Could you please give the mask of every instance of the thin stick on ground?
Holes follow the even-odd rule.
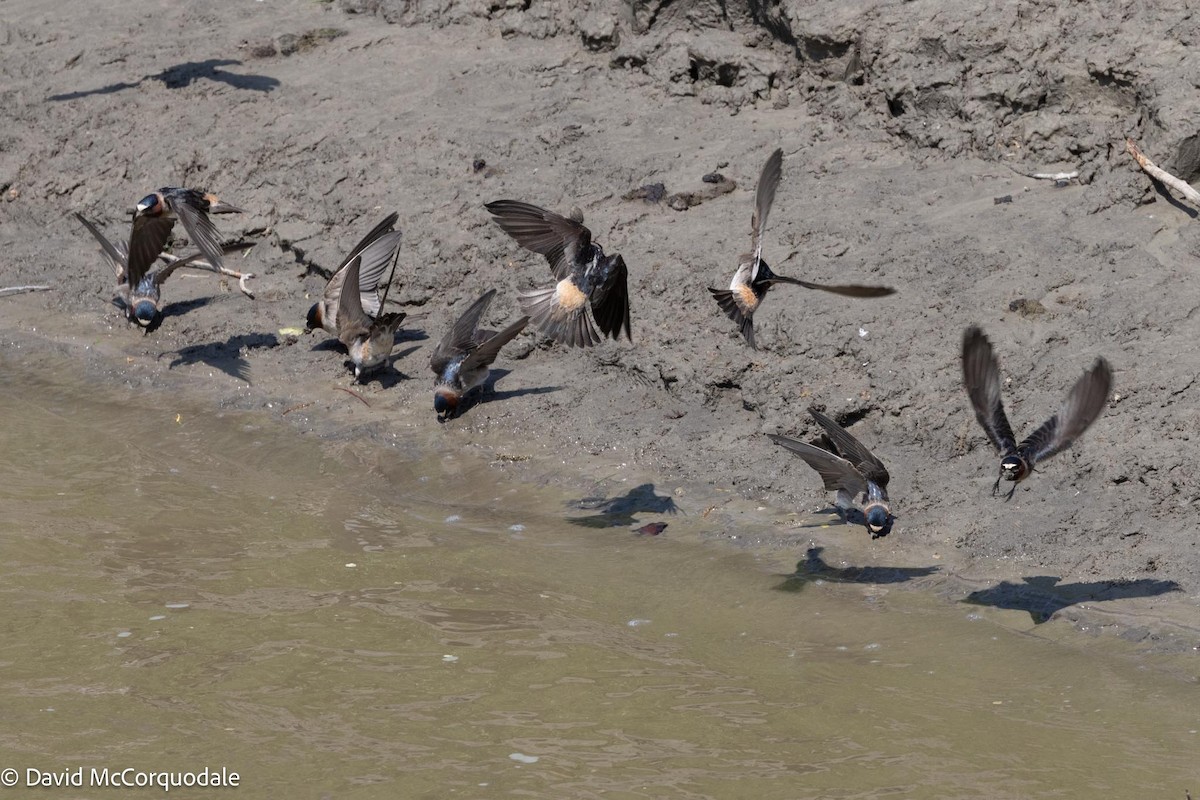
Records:
[[[1172,175],[1159,167],[1143,154],[1132,139],[1126,138],[1126,147],[1129,153],[1146,173],[1163,184],[1174,189],[1195,205],[1200,206],[1200,193],[1186,182]]]
[[[1078,170],[1066,172],[1052,173],[1027,173],[1017,169],[1009,165],[1005,165],[1012,171],[1017,174],[1031,179],[1046,180],[1057,182],[1069,181],[1078,178],[1079,174]]]
[[[51,286],[37,285],[25,285],[21,286],[17,286],[0,288],[0,296],[7,295],[13,295],[23,293],[39,291],[46,291],[51,289]]]
[[[254,294],[247,288],[246,281],[255,277],[253,273],[243,273],[223,267],[218,268],[213,266],[206,260],[200,259],[186,263],[185,267],[207,271],[233,278],[237,278],[239,289],[249,298],[254,299]],[[171,262],[179,260],[176,256],[168,254],[161,255]]]
[[[334,388],[347,393],[361,401],[366,407],[371,407],[371,404],[359,393],[344,387],[335,386]]]

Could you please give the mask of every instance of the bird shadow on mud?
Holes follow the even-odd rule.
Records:
[[[501,369],[492,369],[485,383],[480,387],[482,391],[482,401],[487,402],[500,401],[530,395],[536,395],[549,393],[561,390],[563,386],[552,386],[534,387],[501,391],[495,388],[498,382],[511,373],[511,370]]]
[[[528,395],[542,394],[562,390],[561,386],[536,387],[506,391],[496,391],[495,383],[511,373],[511,370],[493,369],[483,384],[465,395],[455,413],[450,417],[439,416],[439,422],[445,422],[462,416],[477,405],[502,401]]]
[[[1193,220],[1200,216],[1200,212],[1182,202],[1171,195],[1166,186],[1155,178],[1151,177],[1150,179],[1154,189],[1159,196],[1171,206],[1184,213]]]
[[[256,333],[234,335],[224,342],[213,342],[185,347],[175,352],[176,357],[169,365],[170,370],[182,365],[206,364],[236,379],[250,384],[249,363],[241,354],[242,349],[250,350],[264,348],[273,348],[279,345],[279,339],[273,334]]]
[[[600,512],[591,516],[567,518],[570,523],[581,526],[594,528],[627,527],[635,523],[634,515],[638,513],[671,514],[680,513],[680,509],[670,496],[656,494],[654,484],[646,483],[633,488],[624,494],[610,498],[604,497],[590,497],[571,502],[568,506],[576,509]]]
[[[214,301],[214,296],[207,296],[186,300],[175,301],[165,304],[162,308],[162,317],[181,316],[208,305]]]
[[[855,566],[838,567],[829,564],[822,557],[824,547],[811,547],[806,551],[805,559],[797,563],[796,572],[785,577],[781,583],[772,588],[778,591],[795,592],[802,591],[807,585],[816,580],[847,583],[876,584],[897,584],[932,575],[940,571],[940,566],[934,565],[923,567]]]
[[[1151,597],[1182,590],[1176,581],[1149,579],[1102,581],[1062,584],[1058,576],[1030,576],[1022,578],[1023,583],[1003,581],[990,588],[974,591],[962,601],[966,603],[1027,612],[1035,624],[1041,624],[1049,620],[1060,610],[1080,603],[1142,597]]]
[[[280,81],[271,77],[260,75],[248,75],[224,71],[219,67],[241,65],[242,61],[230,59],[209,59],[201,62],[186,62],[169,67],[156,74],[144,76],[133,82],[119,82],[94,89],[71,92],[47,97],[49,101],[69,101],[89,96],[109,94],[137,87],[147,81],[158,80],[168,89],[184,88],[199,80],[208,80],[226,84],[236,89],[264,92],[271,92],[280,85]]]
[[[369,374],[355,380],[353,385],[365,386],[376,382],[382,390],[391,389],[403,381],[411,380],[411,376],[396,367],[394,358],[389,358],[384,366]],[[353,376],[354,364],[350,359],[345,359],[344,364],[347,371]]]

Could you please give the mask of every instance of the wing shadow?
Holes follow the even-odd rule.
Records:
[[[1029,576],[1022,578],[1022,583],[1003,581],[992,587],[972,592],[962,602],[973,604],[1027,612],[1035,624],[1041,624],[1049,620],[1060,610],[1082,602],[1101,601],[1139,597],[1151,597],[1182,589],[1176,581],[1149,579],[1100,581],[1062,584],[1058,576]]]
[[[204,363],[236,379],[250,384],[249,363],[240,353],[244,349],[272,348],[279,345],[279,339],[273,334],[256,333],[232,336],[224,342],[213,342],[185,347],[175,352],[177,357],[168,366],[173,369],[177,366]]]
[[[677,514],[681,511],[671,496],[656,494],[654,484],[646,483],[633,488],[624,494],[611,498],[599,497],[583,498],[567,505],[582,510],[594,510],[600,512],[591,516],[566,518],[570,523],[585,527],[595,528],[628,527],[635,522],[635,514],[642,513],[665,514]]]
[[[806,551],[805,559],[797,563],[796,572],[785,577],[783,581],[773,588],[778,591],[797,592],[801,591],[814,580],[823,580],[832,582],[874,584],[896,584],[932,575],[940,571],[940,566],[911,567],[861,566],[836,567],[827,563],[822,556],[824,547],[811,547]]]
[[[104,95],[138,87],[146,81],[157,80],[170,89],[184,88],[200,80],[209,80],[226,84],[236,89],[263,92],[271,92],[280,85],[280,81],[268,76],[243,74],[224,71],[219,67],[241,65],[242,61],[230,59],[209,59],[201,62],[186,62],[169,67],[158,73],[142,77],[134,82],[118,82],[94,89],[77,91],[51,96],[46,99],[56,102],[68,101],[94,95]]]

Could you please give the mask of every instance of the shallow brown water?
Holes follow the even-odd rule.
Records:
[[[418,440],[358,460],[347,445],[323,444],[257,414],[221,414],[151,393],[40,379],[11,355],[2,357],[0,625],[0,766],[58,771],[93,767],[194,770],[224,766],[242,774],[241,797],[843,798],[1181,798],[1200,787],[1200,713],[1194,656],[1137,655],[1115,639],[1051,641],[996,626],[970,608],[923,594],[868,585],[783,581],[746,554],[674,540],[566,524],[566,497],[518,484],[474,454],[423,453]],[[42,796],[95,796],[84,790],[42,789]],[[359,481],[347,473],[364,461],[378,465]],[[681,515],[672,526],[702,523]]]

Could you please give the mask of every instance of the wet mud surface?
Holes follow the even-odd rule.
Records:
[[[518,479],[565,486],[594,501],[632,496],[610,516],[624,525],[667,519],[667,536],[729,539],[804,572],[814,548],[841,577],[929,569],[977,582],[977,601],[1049,616],[1095,602],[1143,618],[1194,623],[1200,576],[1195,519],[1200,482],[1196,315],[1200,308],[1198,212],[1153,186],[1121,148],[1130,135],[1160,164],[1189,180],[1200,173],[1200,103],[1194,94],[1197,24],[1183,2],[1156,4],[1138,18],[1033,3],[1012,11],[888,2],[857,9],[594,4],[583,14],[559,3],[442,5],[340,2],[162,6],[152,13],[118,4],[7,4],[4,144],[0,151],[0,284],[50,284],[51,292],[0,298],[4,345],[69,355],[94,378],[145,387],[155,410],[170,414],[170,392],[188,392],[220,408],[266,408],[307,434],[383,447],[402,434],[509,464]],[[629,263],[634,341],[568,351],[527,330],[502,352],[485,400],[444,425],[433,414],[429,353],[452,321],[487,288],[499,290],[484,325],[497,329],[518,316],[517,293],[548,282],[545,260],[519,248],[488,219],[485,201],[520,199],[565,213],[578,206],[597,241]],[[125,236],[131,204],[158,185],[203,186],[248,211],[217,220],[227,237],[259,242],[236,266],[255,272],[253,301],[204,272],[171,279],[163,326],[144,336],[111,303],[111,273],[70,211],[85,213],[113,238]],[[958,362],[961,332],[979,323],[1000,354],[1006,407],[1021,437],[1056,410],[1076,377],[1101,354],[1115,367],[1115,391],[1101,417],[1072,449],[1046,462],[1007,503],[990,495],[998,463],[967,403]],[[407,315],[391,370],[362,386],[353,384],[340,345],[321,334],[290,336],[349,247],[393,208],[405,234],[392,298]],[[861,529],[810,524],[831,502],[814,472],[766,439],[767,432],[814,439],[809,404],[839,418],[890,467],[897,523],[890,537],[872,543]],[[754,182],[767,154],[783,147],[783,178],[765,237],[764,256],[782,273],[826,282],[894,285],[897,295],[867,302],[781,286],[756,315],[759,351],[750,351],[705,288],[725,286],[748,244]],[[1061,185],[1019,174],[1079,171]]]

